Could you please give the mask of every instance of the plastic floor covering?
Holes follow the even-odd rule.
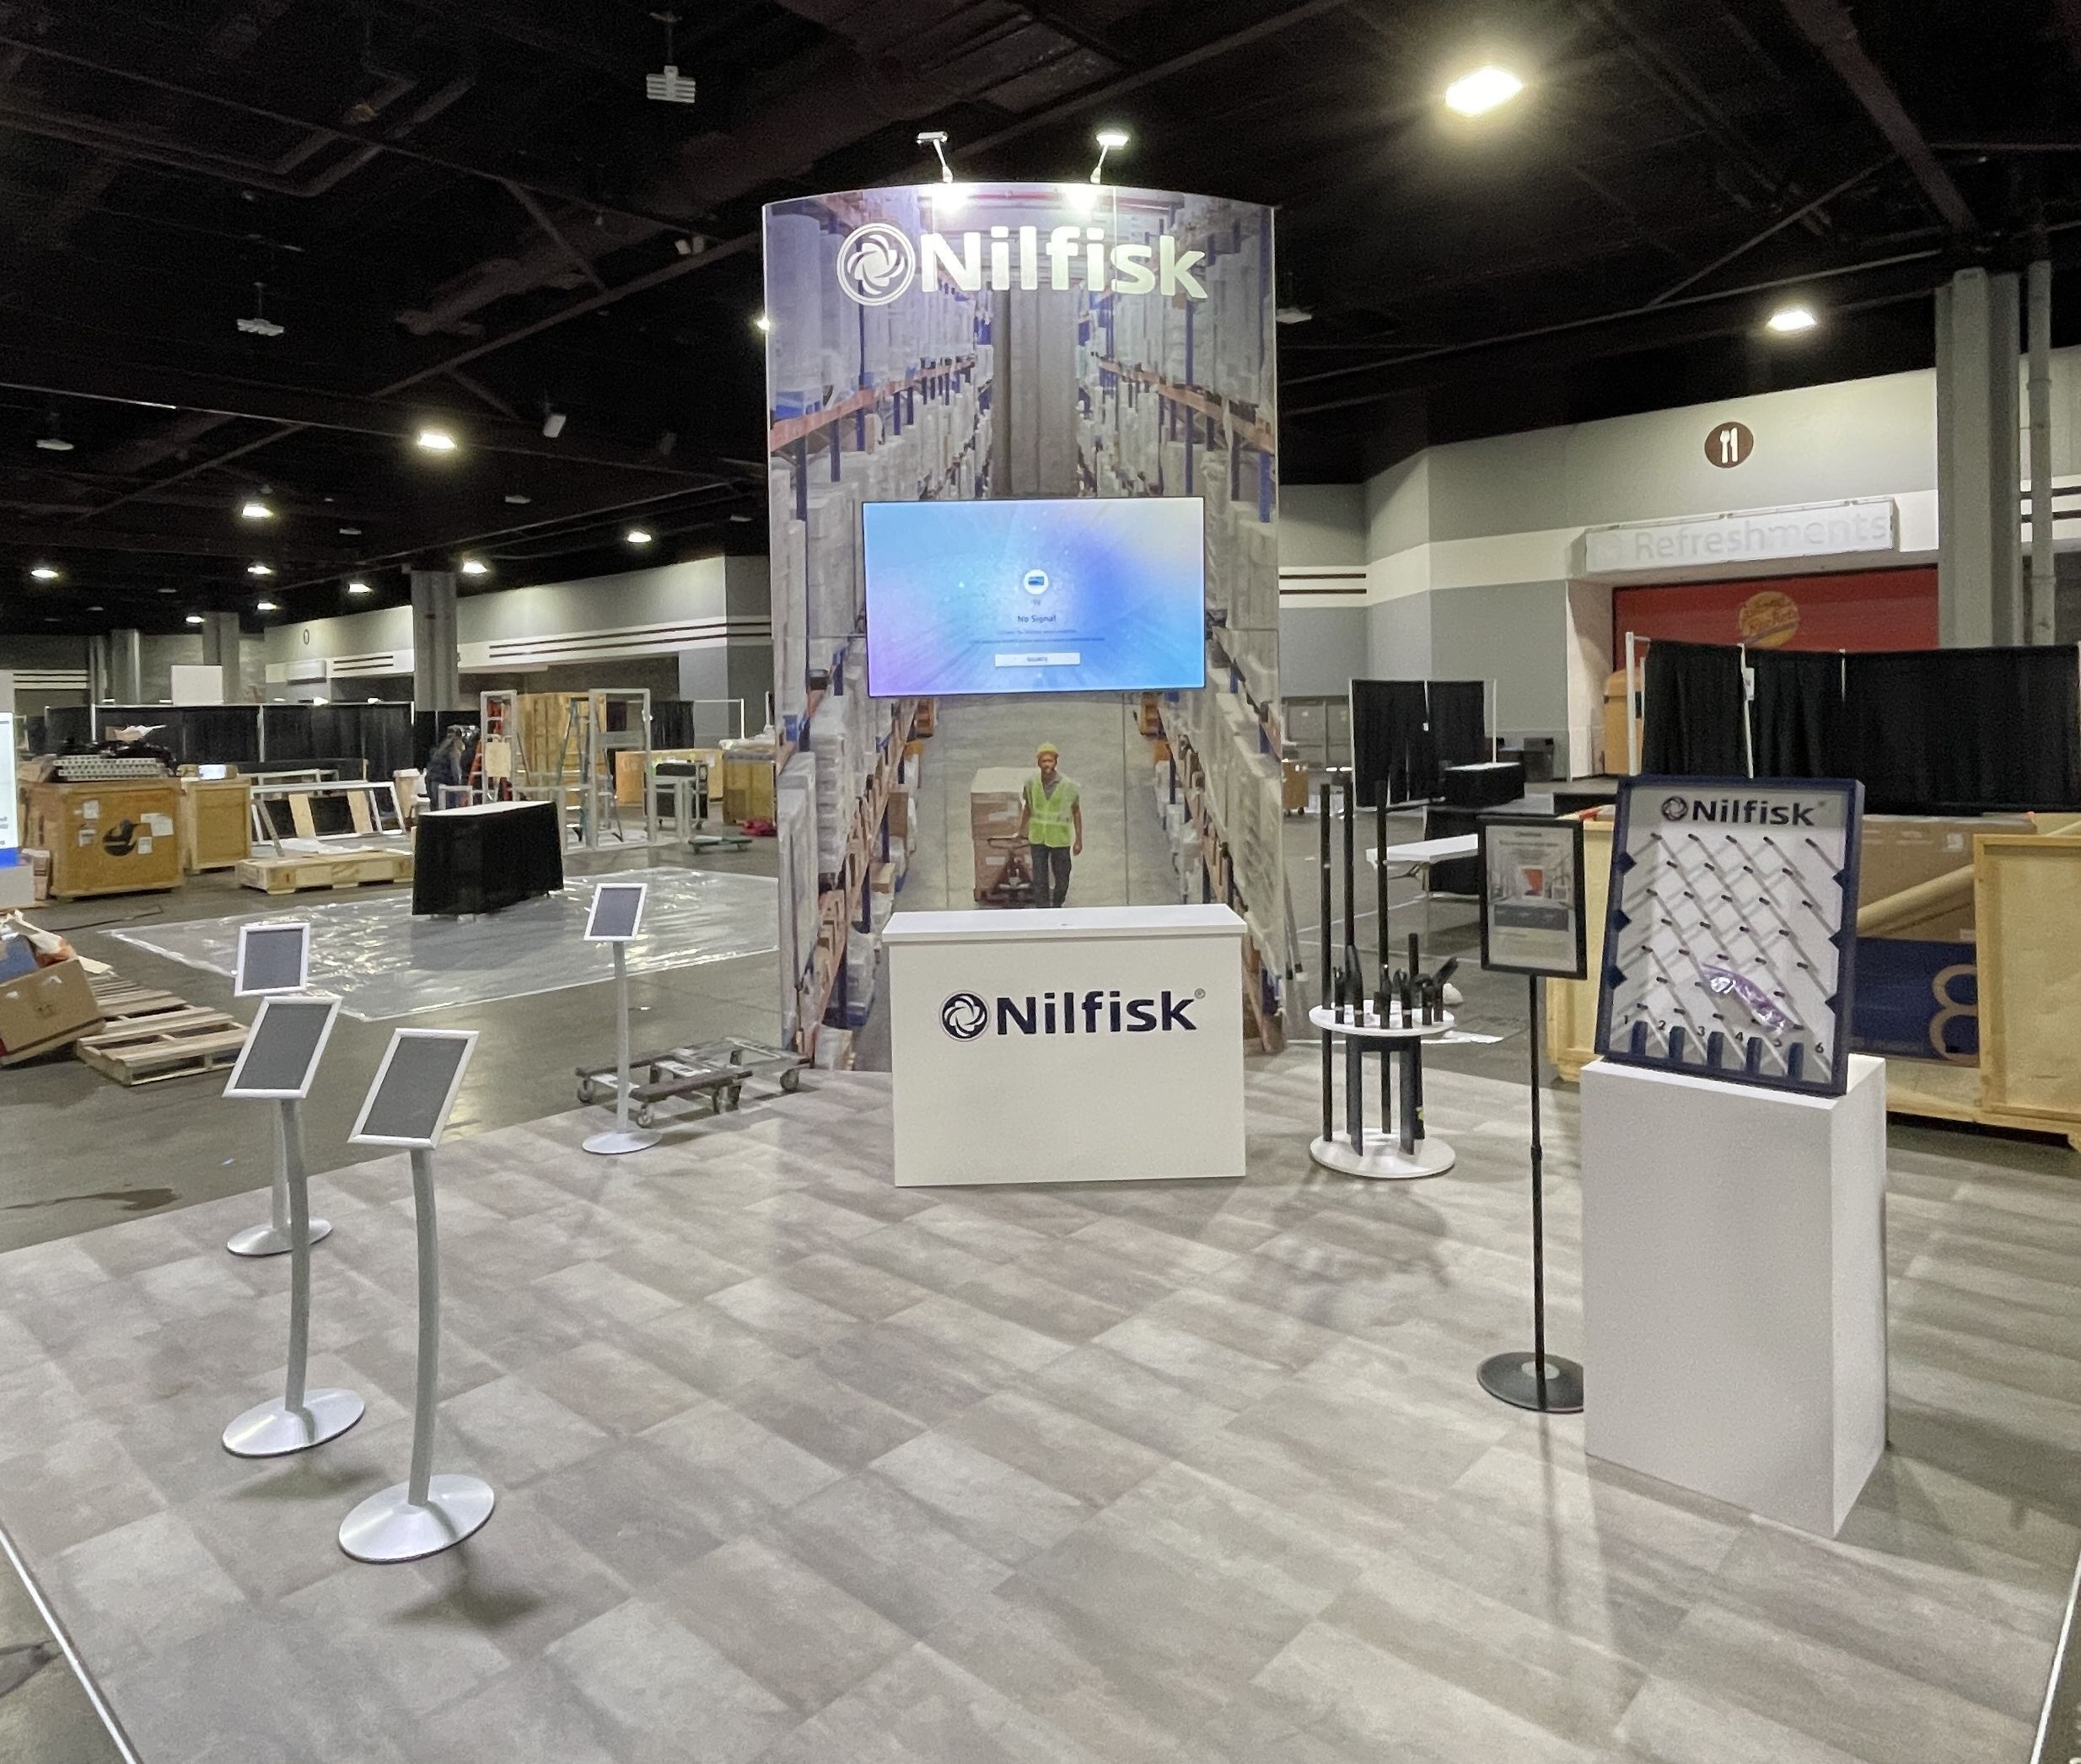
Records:
[[[413,917],[409,889],[392,889],[305,906],[277,901],[250,913],[111,932],[119,940],[223,976],[233,972],[239,926],[260,921],[304,920],[311,925],[311,987],[340,996],[346,1014],[369,1022],[595,983],[611,972],[608,949],[582,939],[593,884],[577,879],[561,891],[479,919],[462,921]],[[777,885],[772,879],[670,868],[614,872],[611,880],[649,884],[641,935],[627,948],[631,973],[653,972],[773,952],[777,948]]]

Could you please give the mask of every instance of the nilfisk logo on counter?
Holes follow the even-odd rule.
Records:
[[[1203,987],[1188,994],[1165,990],[1153,995],[1125,996],[1118,989],[1067,990],[1018,996],[998,995],[990,1002],[971,991],[949,994],[940,1008],[942,1030],[955,1041],[971,1041],[992,1030],[997,1037],[1196,1032],[1198,1027],[1190,1013],[1206,997]]]
[[[1162,234],[1153,244],[1123,242],[1109,245],[1105,229],[1073,223],[1053,227],[1043,236],[1036,226],[997,226],[953,236],[936,232],[923,233],[917,241],[890,222],[874,221],[857,227],[841,244],[836,261],[836,277],[847,297],[865,306],[884,305],[896,300],[916,282],[930,291],[945,282],[963,292],[1024,290],[1071,288],[1073,272],[1081,266],[1081,285],[1092,292],[1207,298],[1206,289],[1193,272],[1206,259],[1202,250],[1180,250],[1174,236]]]
[[[1664,820],[1670,822],[1693,821],[1726,825],[1816,826],[1814,804],[1742,797],[1691,798],[1673,795],[1664,799],[1659,810]]]

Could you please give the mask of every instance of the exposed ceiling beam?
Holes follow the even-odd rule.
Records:
[[[258,557],[296,568],[325,566],[336,554],[310,546],[285,543],[270,535],[216,536],[64,525],[9,524],[0,529],[0,545],[38,553],[99,551],[148,554],[248,562]]]
[[[1962,194],[1940,162],[1884,73],[1865,50],[1851,15],[1839,0],[1782,0],[1793,24],[1825,56],[1893,150],[1910,169],[1933,208],[1954,233],[1976,232],[1977,222]]]
[[[1890,153],[1872,164],[1854,174],[1797,207],[1786,212],[1709,263],[1660,291],[1647,304],[1663,304],[1785,230],[1870,180],[1895,159]]]

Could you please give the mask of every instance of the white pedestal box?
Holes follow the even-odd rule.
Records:
[[[1836,1534],[1879,1459],[1885,1436],[1885,1073],[1880,1060],[1852,1056],[1847,1091],[1841,1098],[1815,1098],[1597,1061],[1582,1073],[1583,1288],[1585,1318],[1586,1444],[1592,1455],[1822,1535]]]
[[[1225,906],[1207,905],[996,912],[895,912],[884,931],[890,988],[895,1170],[898,1186],[1239,1177],[1244,1172],[1242,919]]]

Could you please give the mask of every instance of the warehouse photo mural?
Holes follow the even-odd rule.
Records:
[[[1218,198],[1078,184],[938,184],[804,197],[768,206],[764,225],[784,1034],[822,1064],[885,1065],[878,932],[894,912],[1226,901],[1251,929],[1247,1024],[1275,1046],[1288,934],[1279,847],[1275,285],[1271,211]]]

